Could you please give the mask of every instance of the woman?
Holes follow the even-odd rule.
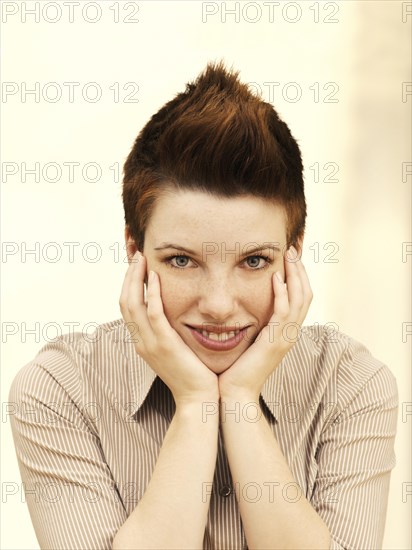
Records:
[[[20,370],[11,387],[9,399],[19,404],[12,425],[18,460],[32,519],[41,548],[211,548],[378,548],[382,543],[391,469],[395,466],[394,445],[398,402],[396,381],[390,370],[360,343],[341,332],[328,330],[326,326],[302,326],[312,299],[310,283],[301,259],[306,213],[301,157],[298,145],[271,105],[254,96],[223,63],[209,64],[204,72],[150,119],[137,138],[124,166],[123,198],[126,225],[125,236],[129,264],[120,298],[121,319],[101,325],[92,339],[79,333],[63,336],[45,345],[34,360]]]

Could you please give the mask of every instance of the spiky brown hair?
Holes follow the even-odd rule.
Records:
[[[279,117],[273,106],[252,93],[248,86],[238,80],[239,71],[227,70],[222,61],[208,63],[205,70],[192,82],[187,83],[185,91],[178,94],[153,115],[138,135],[124,165],[123,191],[122,195],[126,222],[139,251],[143,251],[145,231],[157,199],[174,187],[180,189],[199,190],[221,197],[233,197],[243,195],[255,196],[271,200],[284,207],[287,221],[287,246],[294,245],[303,237],[306,217],[302,159],[299,147],[288,127]]]

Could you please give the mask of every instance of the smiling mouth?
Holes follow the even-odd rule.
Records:
[[[210,332],[193,327],[191,327],[204,337],[210,339],[208,340],[221,341],[225,341],[230,339],[238,335],[241,331],[240,329],[235,331],[230,331],[217,333],[215,332]]]
[[[245,335],[245,331],[252,325],[246,325],[240,328],[236,328],[232,330],[224,330],[222,326],[220,327],[216,327],[216,330],[206,330],[205,328],[188,325],[187,326],[191,329],[195,331],[206,339],[211,341],[220,342],[225,342],[234,339],[238,340]],[[209,327],[213,329],[213,325]]]
[[[205,325],[209,328],[214,328],[216,332],[206,330],[201,326],[197,326],[186,325],[196,342],[208,350],[215,352],[224,352],[232,350],[238,346],[244,339],[248,339],[247,330],[250,326],[250,325],[245,326],[242,328],[236,326],[235,331],[233,326],[227,327],[233,330],[223,330],[223,326]]]

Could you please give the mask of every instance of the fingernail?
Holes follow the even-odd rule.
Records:
[[[288,258],[291,259],[295,259],[297,256],[297,251],[294,246],[292,246],[288,249],[287,254]]]
[[[155,278],[155,274],[154,271],[150,270],[149,272],[149,276],[148,278],[149,282],[153,282]]]

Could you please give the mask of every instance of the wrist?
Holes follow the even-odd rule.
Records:
[[[186,419],[192,419],[204,423],[213,423],[213,419],[218,423],[219,413],[219,395],[214,393],[208,393],[202,395],[182,397],[175,399],[176,409],[176,415],[183,420]]]
[[[259,399],[259,394],[257,397],[255,393],[244,391],[235,393],[235,392],[227,394],[221,395],[221,399],[219,409],[219,418],[222,425],[227,423],[232,424],[234,423],[240,426],[244,424],[244,422],[251,422],[255,423],[262,417],[262,410]]]
[[[231,402],[239,401],[244,403],[247,402],[259,402],[260,391],[256,390],[251,390],[247,388],[220,388],[220,401]]]
[[[182,389],[182,384],[176,384],[177,388],[172,389],[173,396],[176,406],[184,407],[189,406],[187,407],[195,406],[200,403],[205,402],[219,402],[220,395],[217,377],[214,374],[214,380],[210,383],[199,383],[197,388],[189,387]]]

